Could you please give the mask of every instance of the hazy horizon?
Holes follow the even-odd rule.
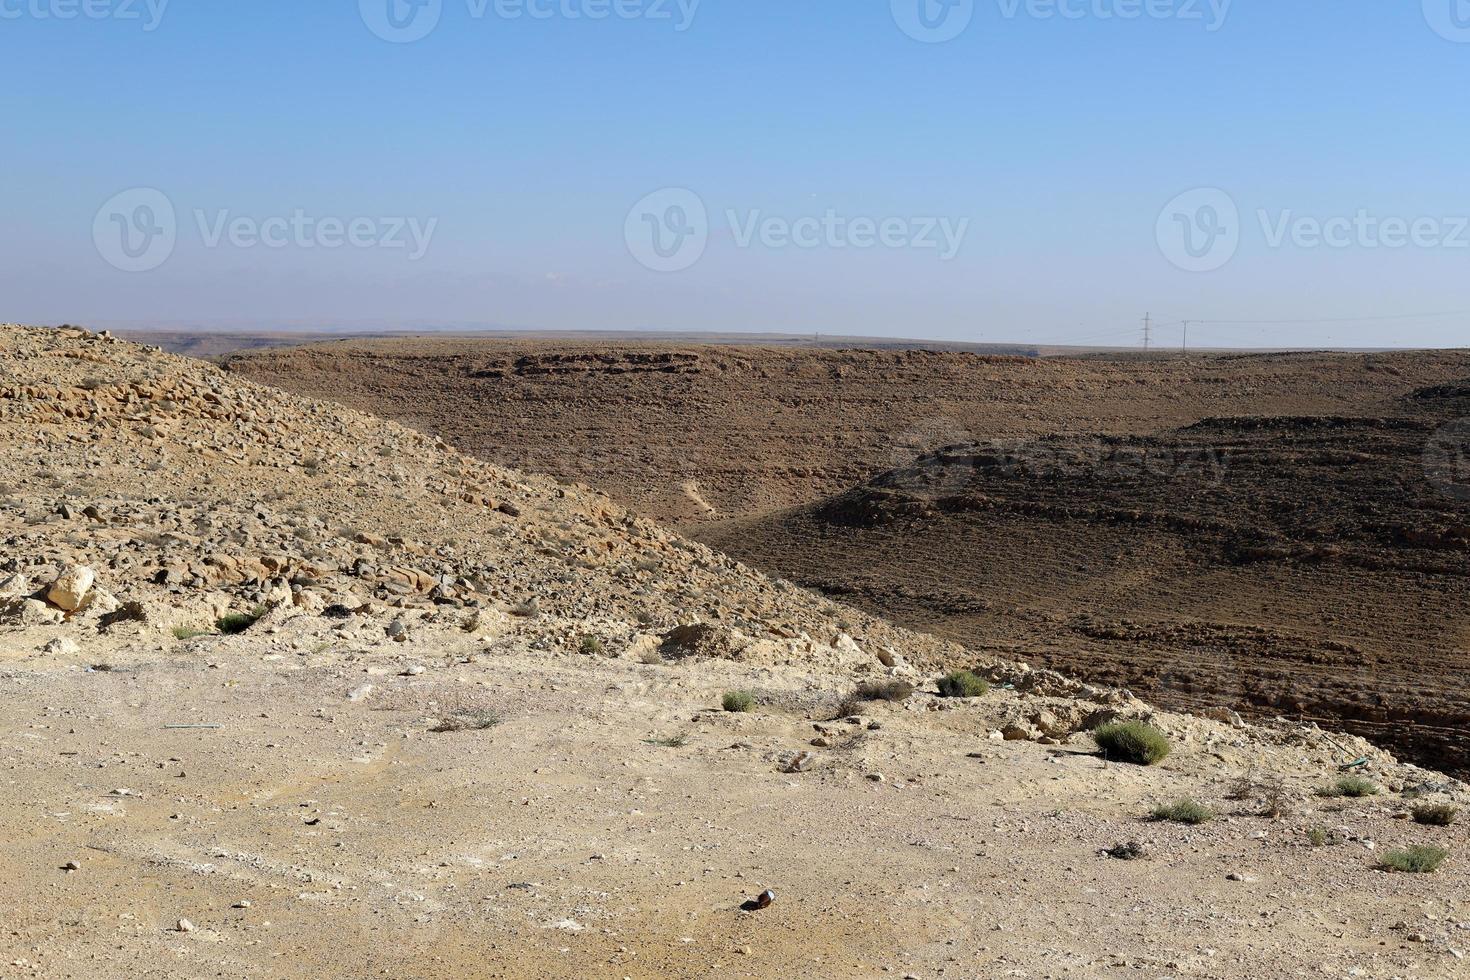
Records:
[[[1140,346],[1147,312],[1158,348],[1196,347],[1465,347],[1470,220],[1458,168],[1467,138],[1453,125],[1470,42],[1453,0],[1351,10],[1319,0],[1283,7],[1205,0],[891,0],[861,6],[701,0],[368,0],[311,7],[263,1],[249,13],[153,0],[29,0],[0,7],[0,50],[26,84],[0,95],[14,137],[0,263],[1,318],[20,322],[325,328],[358,323],[419,332],[439,323],[501,330],[809,333],[1035,345]]]

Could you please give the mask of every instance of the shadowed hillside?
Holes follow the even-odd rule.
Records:
[[[1334,721],[1419,758],[1462,770],[1470,748],[1470,701],[1463,684],[1470,657],[1470,468],[1470,431],[1457,427],[1469,385],[1426,388],[1402,400],[1403,417],[1249,417],[1214,419],[1149,437],[1072,437],[951,446],[819,504],[702,529],[704,539],[763,567],[918,627],[983,647],[998,643],[1011,655],[1075,671],[1096,681],[1130,687],[1178,708],[1197,709],[1223,703],[1254,713]]]

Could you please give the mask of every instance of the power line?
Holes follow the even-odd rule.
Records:
[[[1470,311],[1444,311],[1442,312],[1384,315],[1359,317],[1283,319],[1267,320],[1212,320],[1192,319],[1182,322],[1204,325],[1281,325],[1374,322],[1433,318],[1437,317],[1470,316]]]

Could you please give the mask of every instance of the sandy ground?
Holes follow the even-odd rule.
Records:
[[[11,976],[771,977],[798,973],[819,977],[1466,977],[1470,872],[1459,854],[1435,876],[1377,871],[1374,855],[1406,841],[1439,840],[1465,852],[1464,828],[1433,829],[1392,818],[1404,806],[1388,798],[1338,803],[1309,795],[1330,773],[1320,752],[1255,749],[1201,735],[1156,769],[1102,763],[1085,737],[1055,747],[986,737],[1011,693],[955,703],[920,694],[901,704],[871,704],[859,722],[814,723],[798,712],[768,707],[741,716],[716,709],[721,690],[743,686],[792,703],[842,683],[831,677],[726,664],[651,665],[531,651],[438,633],[401,646],[349,638],[323,646],[319,621],[306,616],[267,637],[208,637],[174,645],[137,640],[68,659],[0,653],[0,759],[7,787],[0,805],[1,902],[8,912],[0,949]],[[1254,802],[1226,800],[1232,781],[1250,767],[1291,761],[1292,813],[1278,821],[1250,815]],[[1154,804],[1184,794],[1220,807],[1222,817],[1198,829],[1143,821]],[[493,709],[501,723],[484,731],[430,732],[445,715]],[[1357,840],[1311,848],[1303,829],[1321,823]],[[1150,849],[1147,860],[1117,861],[1098,851],[1134,839]],[[808,772],[779,773],[782,754],[806,750],[818,757]],[[777,902],[752,914],[738,906],[769,887]],[[649,743],[684,735],[680,748]],[[809,747],[821,730],[832,746]]]

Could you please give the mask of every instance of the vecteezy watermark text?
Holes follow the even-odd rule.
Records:
[[[536,21],[563,20],[573,21],[636,20],[670,24],[676,32],[687,32],[692,26],[702,0],[461,0],[467,18],[477,21],[493,18],[506,21],[532,20]],[[445,0],[358,0],[361,19],[372,33],[383,40],[395,43],[411,43],[425,38],[437,28],[445,12]]]
[[[1228,17],[1233,0],[993,0],[1001,19],[1130,21],[1139,20],[1171,20],[1189,23],[1198,22],[1208,32],[1220,31]],[[941,43],[955,39],[970,27],[976,11],[976,0],[890,0],[892,16],[901,30],[911,38],[928,43]]]
[[[231,247],[243,249],[262,247],[268,248],[335,249],[340,248],[406,250],[408,261],[417,261],[426,253],[438,224],[438,218],[423,220],[416,217],[399,216],[342,218],[313,216],[298,208],[287,216],[273,216],[262,219],[249,216],[233,216],[229,210],[219,210],[212,213],[197,209],[193,213],[204,247],[217,248],[226,243]]]
[[[1358,207],[1352,213],[1322,216],[1303,214],[1289,208],[1275,210],[1260,208],[1253,215],[1263,245],[1270,249],[1398,250],[1407,248],[1461,250],[1470,248],[1470,215],[1389,215]],[[1243,220],[1235,198],[1220,188],[1200,188],[1178,195],[1161,210],[1154,229],[1160,250],[1173,265],[1186,271],[1205,272],[1220,269],[1234,258],[1251,223]]]
[[[929,216],[872,218],[863,216],[847,217],[829,208],[821,214],[796,217],[767,216],[757,209],[742,214],[734,210],[724,211],[737,247],[748,248],[757,243],[768,249],[794,248],[867,249],[871,248],[936,250],[941,261],[952,260],[960,250],[971,219]]]
[[[865,249],[881,248],[933,251],[942,262],[951,260],[959,253],[971,222],[967,217],[849,215],[830,208],[817,213],[792,216],[767,214],[759,209],[727,209],[722,212],[735,247],[745,249],[760,247],[768,250]],[[625,241],[632,256],[648,269],[661,272],[683,271],[697,263],[706,251],[711,233],[709,211],[701,196],[685,188],[666,188],[642,198],[628,213],[624,228]]]
[[[170,0],[0,0],[0,20],[71,21],[75,20],[139,22],[143,31],[152,32],[161,24]]]
[[[299,207],[285,214],[262,217],[236,214],[229,209],[197,209],[192,209],[193,227],[203,248],[336,250],[341,248],[403,251],[408,261],[417,261],[427,253],[438,225],[438,218],[423,219],[411,216],[351,216],[315,215]],[[171,198],[154,188],[133,188],[113,196],[98,209],[93,222],[93,242],[100,256],[114,267],[127,272],[146,272],[160,267],[173,255],[180,233],[178,216]]]

